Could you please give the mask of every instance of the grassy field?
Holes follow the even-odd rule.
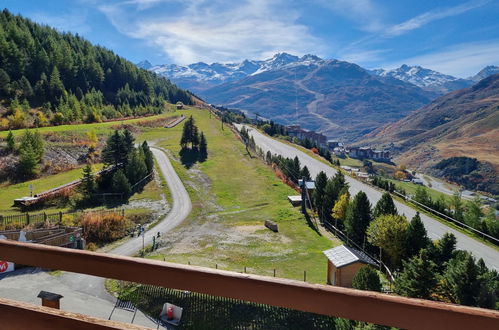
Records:
[[[145,121],[152,121],[157,119],[164,118],[172,116],[173,107],[171,104],[168,109],[169,111],[162,114],[153,116],[116,121],[105,122],[99,123],[81,124],[65,125],[45,127],[35,128],[29,130],[38,130],[41,134],[48,133],[64,133],[68,132],[75,133],[84,133],[88,131],[93,130],[98,134],[108,133],[114,125],[127,124],[131,125],[138,122]],[[22,134],[26,130],[24,129],[12,130],[15,137]],[[9,131],[0,131],[0,138],[5,138]]]
[[[199,127],[206,135],[208,141],[209,159],[188,169],[179,160],[179,142],[183,124],[169,130],[167,135],[163,129],[144,129],[139,139],[156,140],[157,145],[170,150],[175,159],[173,165],[190,193],[193,204],[193,211],[183,225],[168,235],[163,249],[150,257],[170,261],[237,271],[244,271],[265,275],[273,275],[273,269],[276,269],[276,276],[303,280],[303,272],[307,270],[307,281],[324,283],[326,278],[326,260],[321,251],[340,243],[330,240],[316,233],[308,224],[297,208],[293,208],[287,201],[287,196],[296,192],[278,180],[271,169],[259,159],[247,154],[242,143],[238,141],[227,126],[222,132],[220,122],[214,119],[210,119],[207,111],[190,109],[182,112],[193,116]],[[279,224],[279,233],[274,233],[264,227],[264,220],[272,220]]]
[[[428,194],[434,201],[440,199],[442,195],[447,202],[451,197],[451,196],[442,193],[428,187],[415,184],[411,182],[405,182],[393,179],[387,179],[390,181],[395,184],[397,188],[401,188],[405,190],[407,195],[413,195],[415,194],[418,187],[421,187],[426,190]]]
[[[34,194],[48,190],[81,178],[82,174],[82,168],[78,168],[69,171],[17,184],[0,186],[0,214],[5,215],[20,213],[20,209],[12,207],[14,199],[26,196],[29,196],[29,185],[32,184]],[[169,191],[163,178],[161,175],[159,186],[155,180],[148,182],[143,190],[139,193],[134,194],[129,201],[142,200],[140,199],[156,201],[161,199],[163,193],[168,201]],[[70,207],[69,205],[62,207],[53,206],[44,208],[43,211],[67,211]],[[102,164],[98,164],[94,166],[95,170],[102,168]],[[34,213],[41,211],[33,210]]]

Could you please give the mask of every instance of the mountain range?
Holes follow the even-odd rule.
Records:
[[[140,66],[170,79],[178,85],[192,91],[209,103],[235,108],[276,120],[285,124],[299,124],[303,127],[319,131],[331,137],[355,140],[387,123],[394,122],[445,93],[470,86],[482,78],[499,71],[499,67],[495,66],[486,67],[475,76],[465,79],[458,78],[418,66],[403,65],[397,69],[389,70],[379,69],[367,70],[355,64],[343,61],[322,59],[314,55],[307,55],[300,57],[285,53],[279,53],[266,60],[245,60],[239,63],[216,63],[208,64],[200,62],[184,66],[172,64],[152,66],[148,61],[139,62]]]

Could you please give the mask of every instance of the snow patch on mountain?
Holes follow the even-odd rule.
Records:
[[[371,73],[384,77],[389,77],[398,79],[407,82],[411,83],[419,87],[423,88],[433,86],[439,86],[449,82],[455,81],[460,79],[449,75],[443,74],[439,72],[419,66],[410,66],[403,64],[402,66],[396,69],[388,70],[383,69],[379,69],[371,70]]]
[[[152,66],[148,69],[173,81],[180,80],[193,79],[199,82],[206,82],[212,84],[218,84],[237,80],[249,76],[258,74],[264,72],[280,69],[286,66],[295,65],[309,65],[323,61],[322,59],[314,55],[307,54],[300,58],[300,57],[286,53],[278,53],[271,58],[266,60],[257,61],[253,60],[245,60],[239,63],[215,63],[209,64],[202,62],[182,66],[174,64],[168,64]],[[140,66],[146,61],[137,64]]]

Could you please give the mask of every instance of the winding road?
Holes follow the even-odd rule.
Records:
[[[62,309],[69,311],[78,312],[106,319],[113,308],[116,299],[109,294],[105,288],[103,278],[99,277],[69,272],[65,272],[58,276],[52,276],[42,271],[36,269],[32,270],[19,271],[0,277],[0,296],[13,299],[26,301],[32,303],[39,304],[36,292],[43,290],[61,293],[66,297],[62,302]],[[189,196],[182,182],[173,167],[165,152],[159,148],[150,147],[158,163],[160,170],[166,181],[171,194],[172,204],[170,212],[157,224],[150,231],[146,231],[144,237],[134,237],[106,253],[131,256],[138,253],[142,248],[143,240],[145,246],[152,244],[153,238],[159,231],[162,237],[182,222],[191,212],[192,204]],[[157,326],[139,311],[134,323],[153,327]],[[116,311],[113,315],[113,320],[118,320],[124,322],[130,322],[132,316],[125,312]]]
[[[165,152],[158,148],[150,147],[158,163],[160,169],[167,183],[171,194],[172,202],[172,207],[170,211],[154,228],[146,232],[143,238],[142,236],[132,238],[115,248],[106,253],[129,256],[136,255],[142,248],[143,244],[147,246],[153,243],[153,238],[158,232],[163,236],[182,222],[191,212],[192,206],[190,198],[182,182],[175,171]],[[104,287],[103,279],[99,277],[75,273],[66,273],[62,276],[62,280],[73,287],[78,291],[96,296],[107,300],[111,297]]]
[[[438,239],[448,232],[454,234],[457,239],[457,248],[469,251],[477,258],[483,258],[486,264],[489,268],[499,270],[499,252],[493,248],[486,245],[422,213],[421,218],[431,239]],[[332,167],[316,159],[293,147],[273,139],[246,125],[248,132],[254,139],[256,143],[265,153],[269,150],[272,154],[276,154],[291,158],[298,157],[302,166],[306,164],[313,178],[322,170],[329,176],[335,175],[337,171]],[[360,191],[364,191],[373,205],[381,198],[383,193],[366,184],[353,178],[346,176],[346,180],[349,184],[350,188],[350,192],[353,196]],[[416,214],[416,210],[407,205],[397,201],[394,201],[397,208],[400,214],[404,214],[410,219]],[[244,125],[235,125],[239,130]]]

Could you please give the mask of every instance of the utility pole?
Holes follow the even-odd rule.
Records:
[[[305,214],[306,214],[306,186],[305,181],[306,183],[306,178],[304,177],[302,177],[301,187],[301,191],[302,203],[301,202],[302,208],[302,213]]]

